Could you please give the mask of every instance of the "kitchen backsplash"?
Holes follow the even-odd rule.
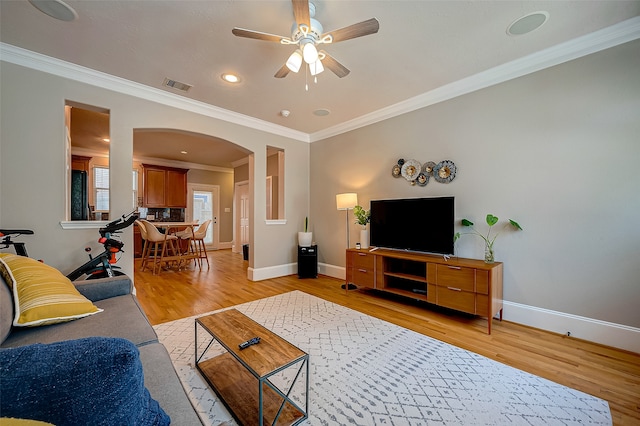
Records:
[[[138,213],[140,218],[145,218],[148,220],[160,221],[173,222],[185,222],[185,208],[152,208],[138,207]]]

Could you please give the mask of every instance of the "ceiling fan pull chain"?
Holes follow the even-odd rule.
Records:
[[[308,91],[309,89],[308,82],[309,68],[308,63],[305,68],[305,90]]]

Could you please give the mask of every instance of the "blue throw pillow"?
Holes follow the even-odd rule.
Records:
[[[128,339],[92,337],[49,344],[37,344],[8,349],[0,349],[0,403],[3,417],[13,417],[45,421],[58,425],[134,425],[155,426],[170,424],[170,418],[150,395],[144,384],[143,372],[138,349]]]

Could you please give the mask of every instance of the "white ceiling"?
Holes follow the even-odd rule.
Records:
[[[290,46],[236,37],[230,31],[235,26],[289,37],[293,19],[290,0],[264,1],[190,1],[137,1],[129,0],[65,1],[78,13],[78,19],[70,22],[59,21],[42,13],[25,0],[1,0],[0,5],[0,40],[5,43],[119,77],[307,134],[323,132],[445,86],[640,15],[640,1],[468,1],[316,0],[316,16],[326,32],[374,17],[381,23],[377,34],[325,46],[326,50],[352,71],[347,77],[340,79],[326,69],[305,93],[305,76],[302,72],[279,79],[272,77],[294,49]],[[540,10],[549,12],[549,22],[531,33],[517,37],[506,35],[506,28],[519,17]],[[162,86],[165,77],[189,84],[194,87],[185,94]],[[243,80],[234,87],[220,80],[220,75],[226,72],[238,73]],[[313,110],[327,109],[332,113],[323,117],[314,115]],[[287,119],[278,113],[284,109],[292,111]]]

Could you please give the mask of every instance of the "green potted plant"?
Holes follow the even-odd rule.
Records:
[[[298,242],[299,246],[304,247],[310,247],[312,244],[312,232],[308,232],[308,226],[309,222],[308,217],[305,217],[304,227],[304,231],[302,232],[298,232]]]
[[[371,213],[357,204],[354,208],[354,215],[356,219],[355,223],[362,226],[363,228],[360,232],[360,240],[361,248],[369,248],[369,232],[366,227],[370,220]]]
[[[487,214],[486,221],[488,228],[486,235],[483,235],[474,228],[474,223],[467,219],[462,219],[461,224],[465,227],[471,227],[471,232],[462,233],[457,232],[454,237],[454,242],[458,240],[463,235],[469,234],[478,236],[484,240],[485,244],[485,263],[492,263],[495,261],[494,244],[497,237],[504,229],[510,226],[518,230],[524,230],[515,220],[510,219],[504,224],[502,228],[493,235],[491,234],[492,228],[500,219],[492,214]]]

